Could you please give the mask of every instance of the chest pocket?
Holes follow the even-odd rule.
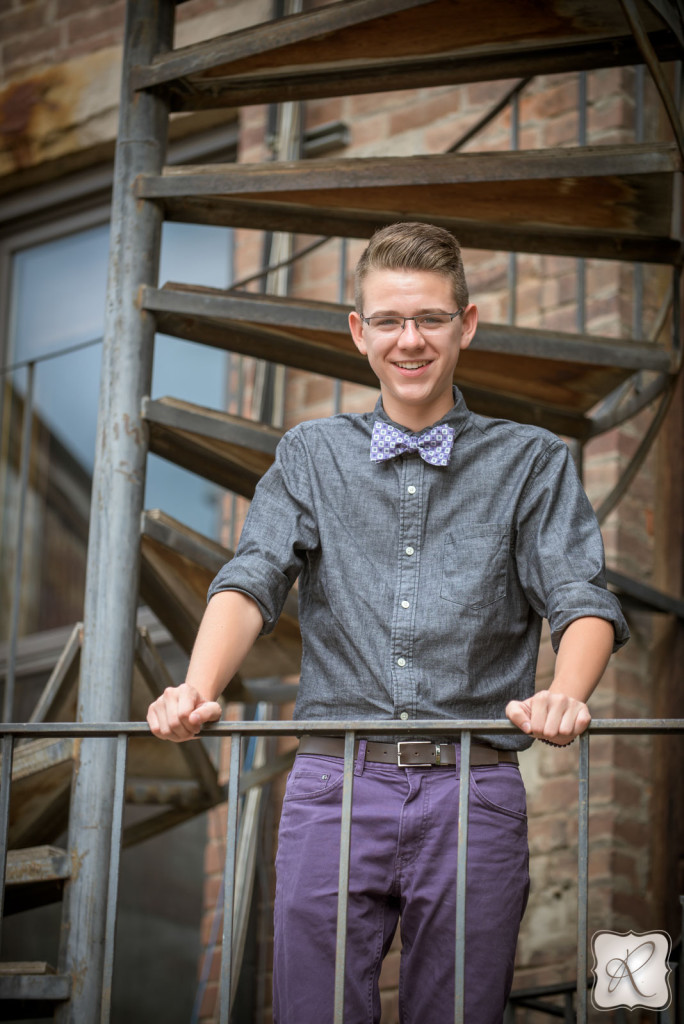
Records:
[[[506,524],[489,523],[464,525],[450,531],[445,538],[441,593],[441,597],[460,606],[475,609],[483,608],[505,599],[510,539],[510,527]]]

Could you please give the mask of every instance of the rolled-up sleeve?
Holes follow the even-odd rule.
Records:
[[[568,448],[562,441],[553,441],[540,457],[521,497],[517,523],[516,558],[519,577],[528,600],[537,613],[549,619],[553,649],[557,652],[564,631],[572,621],[588,615],[602,618],[612,622],[615,636],[614,651],[624,645],[629,638],[629,630],[618,600],[606,587],[604,549],[599,525],[578,476]]]
[[[241,534],[235,556],[219,572],[208,590],[208,601],[216,593],[227,590],[235,590],[245,593],[257,603],[264,621],[262,635],[270,633],[276,624],[289,591],[303,567],[307,551],[318,547],[318,535],[311,502],[307,453],[296,429],[283,436],[278,446],[274,463],[257,485]]]

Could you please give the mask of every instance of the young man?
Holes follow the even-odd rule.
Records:
[[[351,335],[379,379],[382,395],[373,412],[302,423],[283,437],[274,464],[257,488],[235,557],[215,579],[184,685],[167,691],[149,709],[148,722],[157,736],[183,742],[220,716],[219,695],[259,633],[272,631],[291,585],[298,577],[303,656],[295,719],[445,719],[444,735],[403,746],[377,735],[357,744],[352,832],[345,1019],[356,1024],[380,1020],[378,975],[400,918],[402,943],[400,990],[402,1020],[430,1024],[449,1018],[453,1004],[459,749],[448,720],[508,717],[523,733],[478,737],[472,748],[466,922],[466,1019],[469,1024],[500,1024],[512,977],[516,939],[529,888],[525,798],[515,753],[538,737],[559,746],[571,742],[591,721],[586,704],[613,651],[629,636],[616,598],[605,589],[601,535],[564,443],[544,430],[470,414],[452,380],[459,355],[476,335],[477,309],[469,301],[459,247],[449,232],[429,225],[405,223],[375,233],[356,270],[356,309],[349,316]],[[343,740],[337,737],[304,736],[287,787],[279,833],[274,956],[274,1020],[279,1024],[322,1024],[332,1019]],[[547,616],[558,661],[550,688],[533,693],[541,622]]]

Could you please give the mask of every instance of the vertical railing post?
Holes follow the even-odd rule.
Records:
[[[463,1024],[465,1017],[464,1013],[465,997],[465,930],[466,924],[467,860],[470,764],[471,735],[469,731],[462,731],[460,743],[459,791],[456,903],[455,968],[454,1016],[455,1024]]]
[[[165,160],[168,104],[154,93],[133,93],[130,84],[132,67],[145,64],[172,46],[174,4],[169,0],[127,0],[119,127],[115,160],[109,267],[87,568],[78,716],[84,722],[124,721],[129,715],[138,588],[140,515],[143,507],[147,437],[140,413],[142,398],[150,389],[155,324],[153,318],[138,307],[141,286],[157,284],[162,212],[158,205],[135,197],[135,181],[142,174],[160,174]],[[66,886],[60,969],[72,976],[72,999],[57,1011],[56,1021],[77,1024],[97,1020],[101,1011],[105,933],[105,911],[108,883],[116,742],[85,739],[77,745],[69,829],[70,857],[79,870]]]
[[[354,773],[354,745],[355,737],[353,732],[346,732],[345,737],[343,790],[341,824],[336,945],[334,1001],[334,1024],[344,1024],[344,996],[346,961],[347,923],[351,838],[352,804]]]
[[[231,737],[227,813],[226,850],[224,872],[224,887],[223,930],[221,960],[221,973],[219,1019],[220,1024],[229,1024],[233,995],[233,945],[235,894],[235,872],[237,851],[239,800],[239,783],[241,760],[241,737],[239,733],[233,733]]]
[[[117,741],[115,775],[113,817],[111,835],[109,873],[105,930],[104,969],[100,1024],[109,1024],[111,1002],[116,932],[119,873],[123,820],[127,748],[128,738],[126,734],[119,734]]]
[[[587,1024],[587,953],[588,931],[588,836],[589,814],[589,732],[585,731],[579,738],[580,747],[579,752],[578,830],[578,911],[577,934],[577,1024]]]
[[[9,815],[11,780],[13,756],[13,736],[4,734],[0,743],[0,929],[3,917],[9,822]]]

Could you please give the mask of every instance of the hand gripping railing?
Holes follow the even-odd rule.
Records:
[[[225,722],[204,728],[203,735],[231,736],[231,744],[226,833],[225,890],[219,1021],[228,1024],[233,993],[232,988],[234,884],[238,825],[242,736],[267,735],[335,734],[344,736],[344,776],[342,800],[334,1005],[334,1024],[344,1024],[344,988],[355,737],[372,735],[444,735],[445,730],[461,738],[457,869],[455,987],[453,1012],[455,1024],[464,1024],[465,966],[465,911],[470,751],[472,735],[514,733],[518,730],[508,720],[418,720],[412,721],[320,720],[296,721]],[[110,871],[105,929],[105,951],[102,1005],[99,1013],[101,1024],[109,1020],[116,920],[116,908],[124,799],[127,740],[132,736],[147,735],[150,728],[144,723],[83,724],[79,723],[9,723],[0,725],[1,747],[0,776],[0,914],[4,893],[13,745],[15,739],[30,737],[95,737],[117,739],[114,816],[111,829]],[[587,1023],[587,927],[589,776],[590,735],[684,733],[684,719],[603,719],[593,721],[589,729],[579,739],[577,993],[576,1021],[581,1024]]]

